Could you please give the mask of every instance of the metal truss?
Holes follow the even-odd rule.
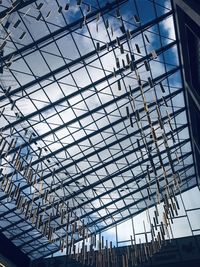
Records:
[[[78,1],[76,6],[62,6],[60,0],[51,2],[27,1],[15,1],[11,6],[1,6],[0,18],[1,22],[0,55],[0,107],[0,175],[1,231],[16,245],[32,259],[44,257],[58,251],[66,233],[66,223],[72,225],[77,222],[81,225],[85,224],[90,235],[97,234],[141,213],[148,207],[154,207],[157,201],[156,197],[159,193],[163,202],[167,183],[172,188],[178,176],[179,180],[176,195],[193,187],[196,179],[192,151],[190,145],[190,137],[187,132],[189,125],[185,119],[187,111],[184,100],[178,101],[183,98],[184,90],[180,81],[180,66],[174,58],[177,42],[166,31],[163,25],[172,17],[174,11],[155,1],[144,0],[152,7],[151,18],[143,18],[140,0],[94,1]],[[82,240],[79,235],[74,242]],[[135,13],[128,12],[131,6]],[[151,188],[147,180],[151,179]],[[162,188],[158,191],[158,182]],[[71,228],[67,234],[73,234]],[[45,34],[41,35],[40,28]]]

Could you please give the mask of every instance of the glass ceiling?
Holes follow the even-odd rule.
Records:
[[[197,185],[183,92],[176,40],[173,28],[173,12],[168,1],[148,0],[121,0],[108,2],[103,0],[69,1],[64,0],[12,1],[2,1],[0,8],[0,83],[0,100],[1,106],[0,128],[1,180],[0,201],[1,231],[18,247],[33,259],[46,256],[60,250],[60,240],[66,236],[66,221],[84,223],[90,233],[97,233],[108,229],[163,201],[166,182],[171,189],[175,184],[177,190],[184,191]],[[49,235],[53,235],[54,242],[49,242]],[[46,230],[52,228],[52,234]]]

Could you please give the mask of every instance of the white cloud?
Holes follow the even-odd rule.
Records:
[[[93,37],[100,40],[101,44],[109,41],[108,36],[106,33],[103,23],[99,23],[99,33],[96,32],[96,22],[91,22],[89,25]],[[77,34],[73,34],[76,36],[76,43],[80,46],[84,54],[87,50],[92,51],[94,47],[90,39]],[[132,234],[132,230],[131,221],[127,221],[126,223],[119,225],[118,229],[121,239],[122,240],[129,239]],[[80,88],[90,84],[90,81],[84,69],[75,72],[75,78],[76,82]],[[71,109],[75,109],[72,105],[80,101],[79,97],[75,97],[69,101],[71,105],[67,111],[61,112],[60,110],[60,114],[64,121],[66,122],[74,117]],[[53,84],[46,87],[46,91],[53,102],[63,96],[62,95],[58,87]],[[102,61],[105,69],[111,71],[115,65],[115,60],[112,52],[109,52]],[[175,39],[173,21],[172,16],[163,22],[164,29],[166,29],[169,38]],[[34,111],[28,100],[24,98],[24,99],[17,102],[23,114],[28,114]],[[74,85],[74,81],[68,77],[63,78],[62,82],[67,84],[65,90],[66,95],[78,90]],[[104,73],[100,70],[97,70],[91,66],[89,71],[93,78],[93,80],[97,80],[103,77]],[[154,72],[154,78],[160,73],[163,68],[163,64],[152,61],[151,66],[153,66]],[[138,232],[143,230],[142,226],[140,222],[146,218],[146,214],[144,213],[134,219],[135,223],[138,228]],[[87,102],[89,109],[91,110],[98,105],[97,96],[95,95],[94,97],[90,97]],[[49,126],[45,123],[40,123],[35,128],[39,133],[43,133],[49,131]],[[69,47],[69,53],[73,59],[73,54],[74,52],[69,43],[65,44],[68,37],[62,40],[63,46]],[[58,121],[58,115],[48,120],[53,124],[58,125],[62,125],[62,121]],[[110,90],[108,95],[99,93],[104,103],[110,100]],[[133,48],[135,42],[142,46],[142,38],[137,37],[131,41]],[[88,112],[82,100],[77,106],[85,112]],[[53,152],[60,147],[59,142],[55,142],[51,147]],[[147,72],[142,73],[143,67],[140,70],[142,79],[146,80],[149,75]],[[108,123],[106,119],[98,122],[98,127],[102,127]],[[117,27],[114,27],[114,38],[121,35]],[[106,233],[113,238],[115,234],[114,227]],[[60,136],[69,134],[67,130],[65,129],[56,134]],[[135,86],[136,84],[134,80],[129,80],[125,78],[126,83]],[[33,96],[39,99],[44,97],[40,91]],[[76,140],[85,135],[79,131],[79,136],[73,134]],[[116,88],[116,86],[113,86],[114,91],[114,95],[121,94]],[[52,110],[44,114],[44,116],[49,116],[54,113]],[[76,148],[75,146],[70,150],[72,155],[75,154]],[[149,34],[150,40],[153,43],[154,34]],[[97,87],[97,91],[107,84],[104,83]],[[100,206],[99,201],[94,201],[95,206]],[[89,123],[93,120],[90,118],[84,120]],[[99,142],[97,135],[93,143]],[[122,59],[124,55],[120,55],[118,49],[118,56]],[[73,15],[78,12],[75,7]],[[144,49],[142,49],[142,54],[145,55]],[[152,101],[149,96],[148,102]],[[109,198],[104,204],[111,200]],[[87,31],[83,29],[85,35]],[[68,139],[68,143],[73,141]],[[49,63],[54,64],[53,60]],[[166,5],[170,3],[167,0]],[[33,62],[37,65],[39,62]],[[124,87],[121,93],[124,93]],[[105,210],[102,215],[106,214]],[[97,63],[95,61],[92,65]],[[63,83],[61,86],[64,87]],[[57,52],[55,48],[55,53]],[[102,67],[98,64],[99,67]],[[46,103],[42,105],[48,104]],[[111,106],[110,110],[112,110]],[[70,130],[69,126],[68,130]]]
[[[171,17],[170,17],[166,19],[165,19],[163,24],[165,29],[168,33],[168,37],[174,40],[175,40],[176,37],[175,36],[174,23],[172,15]]]

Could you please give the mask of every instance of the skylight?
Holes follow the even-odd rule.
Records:
[[[98,234],[135,217],[136,215],[162,204],[168,190],[169,198],[194,187],[197,183],[190,140],[177,47],[173,24],[173,13],[169,1],[137,0],[100,1],[96,0],[76,1],[34,1],[3,1],[0,8],[1,30],[0,42],[1,78],[0,100],[1,104],[0,116],[1,189],[0,193],[1,207],[1,231],[32,259],[47,256],[60,250],[66,237],[66,224],[76,223],[87,228],[88,234]],[[82,239],[78,234],[73,237],[75,243]]]

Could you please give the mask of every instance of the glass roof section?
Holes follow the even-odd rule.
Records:
[[[197,184],[186,111],[176,40],[173,27],[173,13],[169,1],[143,0],[128,0],[109,1],[99,0],[73,1],[55,0],[40,0],[12,1],[2,1],[0,8],[0,104],[0,152],[1,156],[0,201],[1,230],[12,242],[33,259],[48,255],[60,250],[60,241],[66,234],[66,220],[73,222],[77,219],[81,225],[84,221],[90,233],[97,233],[110,228],[163,201],[166,184],[184,192]],[[53,235],[54,242],[49,242],[49,235]],[[52,234],[49,230],[51,225]]]

